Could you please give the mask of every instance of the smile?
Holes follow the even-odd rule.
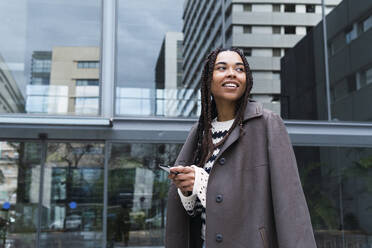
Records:
[[[239,86],[237,83],[233,82],[227,82],[222,84],[223,87],[232,88],[238,88]]]

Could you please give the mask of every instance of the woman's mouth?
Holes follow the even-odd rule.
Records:
[[[225,82],[227,83],[223,83],[222,86],[228,88],[238,88],[239,86],[237,83],[233,82]]]

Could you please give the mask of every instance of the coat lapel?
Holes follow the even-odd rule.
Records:
[[[262,111],[263,109],[261,104],[256,102],[252,100],[250,100],[247,104],[246,110],[245,111],[243,125],[247,125],[245,123],[251,119],[261,116],[262,116]],[[215,161],[219,161],[218,160],[222,153],[235,142],[239,137],[240,133],[239,126],[236,126],[224,143],[220,150],[220,151],[217,156]]]

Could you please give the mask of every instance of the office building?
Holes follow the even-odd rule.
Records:
[[[372,55],[370,47],[372,40],[372,2],[344,0],[327,16],[327,42],[329,71],[325,70],[323,28],[323,23],[320,23],[293,48],[288,51],[281,61],[282,72],[281,76],[282,82],[282,117],[289,119],[298,119],[307,120],[312,119],[327,120],[327,94],[326,73],[329,73],[330,115],[332,120],[353,121],[372,121],[372,114],[368,107],[371,102],[372,86]],[[369,239],[367,230],[372,229],[372,224],[368,220],[372,218],[369,209],[372,203],[368,184],[370,180],[369,161],[372,154],[370,150],[359,148],[343,148],[333,149],[328,147],[303,149],[294,147],[298,160],[305,164],[313,163],[310,173],[316,176],[317,189],[328,189],[323,192],[322,197],[329,199],[329,202],[318,202],[319,211],[314,211],[313,218],[313,225],[322,225],[324,232],[316,234],[318,247],[328,247],[361,246],[365,245],[364,239]],[[347,230],[353,230],[354,236],[349,232],[335,232],[325,231],[338,225]],[[320,211],[327,211],[327,216],[321,217]],[[341,196],[334,193],[337,189],[342,192]],[[309,197],[311,202],[317,201]],[[342,210],[337,214],[338,207]],[[366,158],[361,160],[360,155]]]
[[[184,11],[183,15],[184,23],[183,29],[184,35],[184,84],[186,88],[198,89],[198,85],[201,73],[202,65],[207,54],[216,47],[238,47],[242,49],[251,67],[254,83],[252,91],[252,98],[262,102],[265,107],[280,114],[280,59],[284,54],[286,50],[292,47],[321,20],[321,2],[317,0],[293,1],[268,1],[264,0],[244,1],[198,1],[186,0],[184,6]],[[325,9],[327,13],[341,1],[339,0],[327,0]]]
[[[11,71],[0,54],[0,113],[15,113],[24,112],[24,107],[25,103],[24,97],[18,85],[13,76]]]
[[[331,118],[346,121],[372,121],[372,114],[368,106],[371,101],[372,87],[372,55],[370,47],[372,40],[372,3],[367,1],[353,2],[348,0],[344,0],[338,7],[327,16],[327,27],[328,35],[327,39],[329,60],[328,59],[331,103]],[[322,25],[318,24],[311,33],[305,36],[294,48],[289,50],[282,60],[282,117],[290,119],[327,119],[326,90],[326,77],[324,67],[324,54]]]

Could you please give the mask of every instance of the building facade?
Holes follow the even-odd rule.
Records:
[[[0,113],[13,113],[24,112],[24,96],[21,91],[14,78],[12,75],[11,71],[0,54],[0,109]]]
[[[321,2],[317,0],[283,1],[258,0],[250,1],[211,1],[203,2],[188,0],[185,4],[183,16],[184,20],[184,86],[198,89],[203,59],[212,49],[222,46],[227,47],[238,47],[242,49],[251,67],[254,81],[252,92],[252,98],[262,102],[265,107],[280,114],[280,59],[284,54],[286,50],[292,47],[303,37],[321,20],[322,14]],[[327,0],[324,12],[329,13],[341,0]]]

